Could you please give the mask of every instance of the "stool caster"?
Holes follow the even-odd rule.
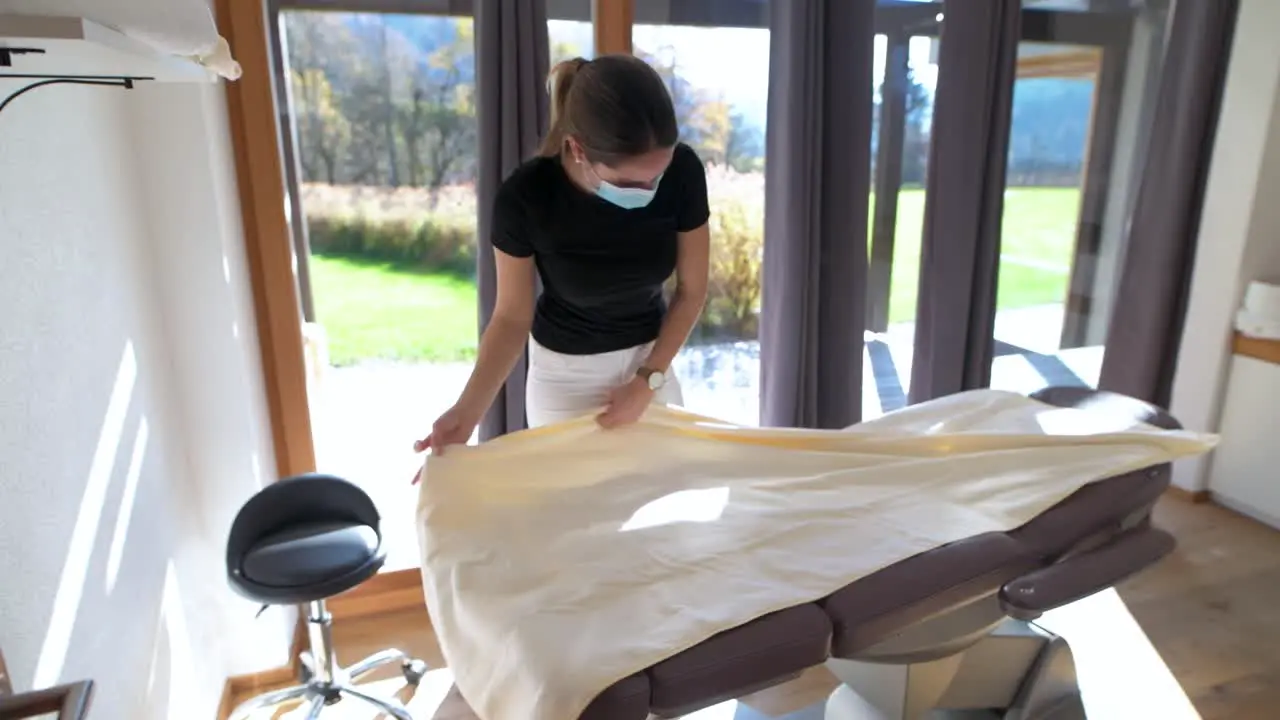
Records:
[[[334,679],[326,681],[318,680],[314,671],[314,660],[310,653],[304,653],[301,657],[300,677],[305,678],[299,686],[261,696],[247,701],[232,713],[231,720],[242,720],[255,710],[300,699],[309,709],[304,717],[308,720],[319,720],[323,709],[346,698],[353,698],[380,711],[390,720],[413,720],[407,709],[398,699],[376,697],[355,684],[360,678],[381,667],[399,663],[404,678],[409,685],[416,687],[429,669],[424,661],[410,657],[398,650],[390,649],[375,654],[348,668],[338,668]]]

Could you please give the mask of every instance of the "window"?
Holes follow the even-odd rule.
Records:
[[[575,57],[592,58],[594,48],[593,27],[591,23],[577,20],[549,19],[548,26],[550,49],[550,65]]]
[[[410,502],[407,479],[419,465],[410,444],[455,398],[476,354],[475,61],[471,18],[357,11],[291,9],[288,0],[278,16],[287,126],[286,153],[299,253],[298,273],[306,320],[313,420],[320,466],[365,484],[387,508]],[[1028,9],[1018,67],[1004,224],[993,385],[1025,391],[1051,382],[1095,380],[1141,145],[1141,129],[1150,119],[1150,89],[1157,70],[1165,16],[1145,9],[1109,14],[1072,12],[1069,24],[1050,23],[1063,12]],[[660,72],[673,95],[684,139],[708,165],[713,252],[708,307],[674,368],[684,386],[686,405],[695,411],[750,425],[758,421],[760,288],[764,235],[764,169],[769,57],[768,4],[754,0],[636,5],[633,48]],[[869,235],[867,418],[903,406],[908,391],[932,118],[939,4],[886,4],[877,10]],[[592,23],[559,9],[548,24],[552,60],[594,55]],[[407,520],[392,543],[391,568],[415,562],[411,520],[403,513],[387,513]]]
[[[475,63],[472,18],[442,15],[359,12],[361,0],[351,0],[348,11],[283,8],[279,16],[281,66],[287,73],[286,119],[293,132],[286,147],[295,177],[290,189],[299,248],[298,274],[306,321],[312,424],[319,467],[362,484],[385,511],[389,571],[417,565],[417,546],[412,514],[402,511],[417,495],[408,482],[422,460],[411,450],[415,435],[428,433],[430,423],[453,403],[470,373],[478,342],[475,270],[477,246]],[[592,25],[577,18],[552,16],[548,24],[552,60],[592,55]]]
[[[739,423],[757,424],[759,411],[759,354],[758,331],[764,211],[764,134],[768,87],[769,30],[755,27],[711,27],[663,24],[637,24],[633,31],[634,52],[652,64],[664,78],[674,102],[683,141],[695,149],[705,164],[712,212],[710,223],[712,245],[709,296],[703,316],[674,366],[682,385],[686,406],[692,410]]]
[[[873,67],[872,200],[869,213],[866,354],[864,358],[863,420],[906,406],[913,349],[925,204],[925,191],[937,71],[934,59],[936,38],[912,34],[905,23],[900,27],[890,26],[888,34],[876,35]]]
[[[1143,151],[1141,131],[1149,122],[1168,10],[1157,3],[1137,3],[1104,11],[1083,11],[1078,3],[1026,3],[1014,90],[1002,228],[991,386],[1024,393],[1052,384],[1096,385],[1126,233],[1125,224]],[[877,13],[877,51],[872,211],[868,289],[868,363],[876,388],[864,393],[864,419],[905,406],[913,352],[933,94],[937,77],[936,50],[941,4],[916,6],[881,7]],[[880,408],[866,398],[878,397]]]
[[[1044,13],[1043,32],[1034,38],[1025,31],[1019,48],[1006,182],[991,386],[1025,393],[1049,385],[1096,386],[1128,233],[1127,223],[1146,149],[1143,140],[1151,122],[1169,11],[1163,3],[1141,2],[1119,11]]]
[[[308,281],[302,290],[310,312],[306,329],[312,367],[311,406],[318,466],[362,485],[386,511],[390,570],[417,564],[412,514],[401,511],[414,495],[409,480],[421,461],[412,451],[413,433],[426,433],[432,420],[450,405],[469,374],[477,345],[477,296],[475,286],[476,164],[475,67],[471,19],[445,16],[287,10],[280,14],[285,41],[298,179],[296,190],[310,255],[298,259]]]

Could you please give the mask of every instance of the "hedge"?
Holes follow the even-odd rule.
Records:
[[[307,184],[301,189],[312,253],[383,259],[419,269],[473,277],[475,272],[477,207],[473,185],[450,186],[433,192],[423,189]],[[700,332],[730,338],[755,338],[760,297],[760,270],[763,242],[763,176],[709,167],[708,183],[712,201],[709,294]]]

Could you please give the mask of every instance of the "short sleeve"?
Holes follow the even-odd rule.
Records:
[[[674,163],[679,163],[678,168],[682,190],[682,195],[677,222],[677,231],[682,232],[692,231],[706,224],[710,214],[705,167],[695,151],[684,145],[679,145]]]
[[[495,198],[492,219],[491,241],[495,248],[511,256],[523,258],[532,256],[534,251],[533,246],[529,238],[529,225],[525,210],[509,180],[501,185]]]

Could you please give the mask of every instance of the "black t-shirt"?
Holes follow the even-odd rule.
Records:
[[[707,223],[709,211],[704,167],[695,152],[685,144],[678,144],[650,205],[634,210],[623,209],[577,187],[567,175],[558,157],[539,157],[522,164],[502,183],[496,197],[491,241],[498,250],[517,257],[533,257],[544,287],[536,306],[532,335],[539,344],[556,352],[577,355],[603,353],[641,345],[657,338],[666,310],[662,285],[676,269],[678,233],[693,230]]]

